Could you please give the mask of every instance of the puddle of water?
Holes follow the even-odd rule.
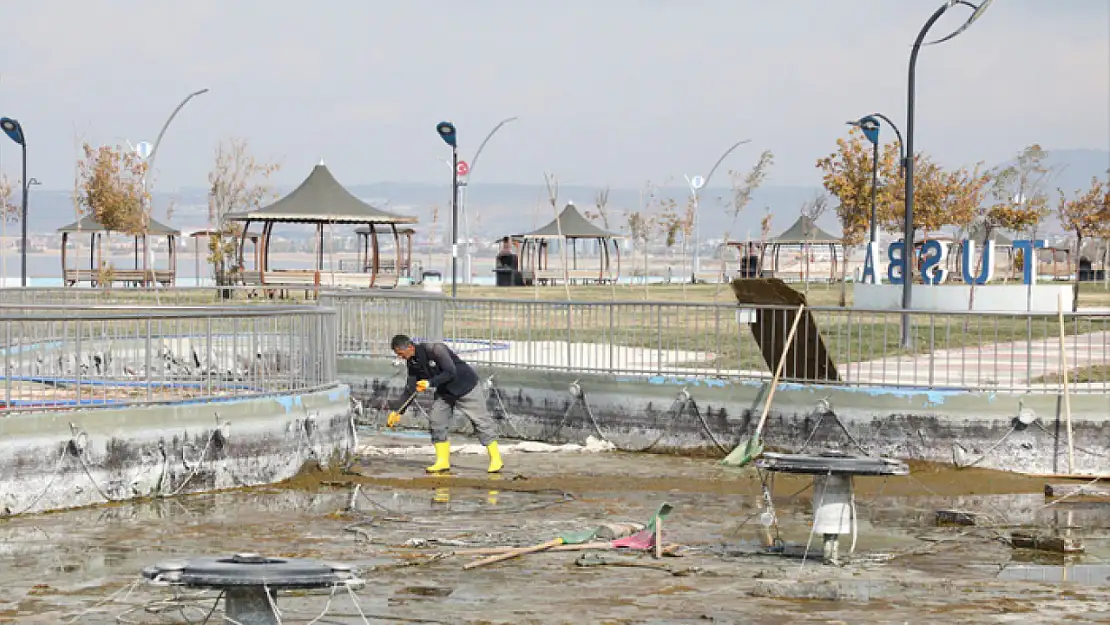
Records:
[[[1028,482],[1028,494],[1015,494],[1022,480],[975,481],[974,496],[954,490],[961,480],[987,480],[984,473],[931,471],[924,476],[929,489],[861,480],[858,495],[860,523],[856,554],[844,568],[752,554],[759,538],[756,501],[759,483],[753,472],[724,474],[708,460],[607,454],[518,454],[506,456],[512,472],[496,480],[486,475],[483,456],[459,456],[453,476],[426,478],[423,458],[372,458],[362,465],[363,478],[330,474],[327,486],[307,480],[291,486],[121,505],[0,521],[0,622],[62,623],[136,581],[142,568],[161,560],[243,552],[347,562],[362,568],[369,587],[358,594],[362,610],[379,615],[371,623],[424,619],[432,622],[477,623],[494,615],[503,622],[733,622],[790,623],[816,619],[823,622],[991,622],[1006,601],[1022,600],[1012,611],[1034,622],[1061,622],[1066,609],[1034,587],[1055,567],[1071,581],[1110,577],[1087,567],[1097,558],[1108,558],[1110,507],[1045,507],[1041,482]],[[601,522],[645,522],[663,500],[676,507],[664,526],[666,541],[690,546],[683,558],[661,560],[614,553],[613,557],[700,571],[680,581],[665,571],[619,566],[575,567],[576,553],[534,554],[463,573],[470,556],[429,557],[458,548],[538,544],[566,532],[596,528]],[[963,508],[1022,525],[1061,529],[1074,526],[1093,557],[1075,562],[1043,562],[1042,579],[1016,576],[1015,552],[992,535],[1010,530],[971,527],[935,528],[934,511]],[[776,477],[775,508],[782,540],[803,546],[810,537],[811,491],[790,497],[809,480]],[[138,585],[126,600],[116,598],[77,620],[88,625],[114,624],[119,614],[170,596],[168,590]],[[326,597],[306,594],[279,598],[288,623],[308,622],[324,608]],[[334,487],[334,481],[358,481],[362,486],[349,513],[350,487]],[[1070,598],[1071,604],[1094,613],[1109,610]],[[362,623],[360,617],[328,617],[333,622]],[[821,553],[821,536],[814,537],[810,553]],[[841,554],[847,554],[850,537],[841,537]],[[345,596],[339,612],[354,614]]]

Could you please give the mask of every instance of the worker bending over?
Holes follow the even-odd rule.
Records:
[[[480,392],[474,393],[480,380],[474,369],[442,342],[414,343],[407,335],[395,335],[390,342],[394,354],[406,361],[408,376],[403,398],[434,388],[434,399],[429,417],[431,438],[435,448],[436,462],[425,470],[430,473],[440,473],[450,469],[448,432],[453,409],[460,409],[475,427],[480,443],[487,448],[490,460],[488,473],[499,473],[503,466],[496,439],[497,426],[486,407],[485,399]],[[400,421],[400,412],[392,411],[387,420],[387,427],[393,427]]]

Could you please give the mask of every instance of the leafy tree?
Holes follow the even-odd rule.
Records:
[[[78,205],[83,214],[90,215],[108,231],[138,236],[144,235],[149,219],[146,209],[148,196],[142,184],[147,165],[130,151],[119,147],[107,146],[94,147],[87,143],[83,145],[84,159],[79,162]]]
[[[144,276],[149,272],[147,249],[147,230],[149,223],[149,195],[142,183],[148,166],[131,151],[118,146],[103,146],[95,147],[83,142],[83,158],[78,162],[76,196],[79,214],[90,216],[108,231],[143,238],[143,266]],[[98,271],[100,284],[111,285],[112,267],[103,262]]]
[[[823,172],[823,184],[826,191],[838,201],[835,210],[841,224],[846,258],[850,249],[863,243],[870,231],[873,158],[873,148],[859,129],[853,127],[846,138],[838,139],[836,151],[817,161],[817,168]],[[880,223],[890,223],[902,215],[894,212],[895,191],[903,184],[898,171],[898,151],[895,145],[887,144],[880,148],[878,175],[878,187],[876,191],[876,211]]]
[[[217,233],[209,238],[209,261],[213,267],[217,284],[224,286],[231,284],[235,272],[242,269],[232,265],[236,261],[237,240],[243,233],[241,224],[225,220],[227,214],[257,209],[276,196],[268,180],[281,166],[259,162],[251,155],[246,139],[233,138],[222,141],[217,147],[213,169],[209,172],[208,213],[209,222],[216,226]]]
[[[1106,237],[1110,232],[1110,186],[1096,177],[1092,177],[1090,189],[1078,192],[1073,200],[1068,200],[1063,191],[1058,189],[1059,197],[1057,215],[1063,228],[1076,235],[1075,254],[1077,266],[1084,239],[1099,236]],[[1073,291],[1073,312],[1077,311],[1080,284],[1077,278]]]

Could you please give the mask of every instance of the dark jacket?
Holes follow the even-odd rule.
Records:
[[[414,393],[417,380],[427,380],[430,387],[435,388],[435,398],[441,398],[452,404],[469,393],[478,385],[479,379],[475,370],[443,343],[437,342],[415,344],[415,355],[407,361],[408,376],[402,400]]]

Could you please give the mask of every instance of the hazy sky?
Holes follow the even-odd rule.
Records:
[[[225,136],[247,137],[258,157],[281,162],[280,183],[295,184],[323,157],[341,182],[442,181],[450,172],[440,160],[450,154],[433,130],[439,119],[452,119],[460,128],[464,158],[500,118],[520,116],[489,142],[473,181],[540,183],[545,170],[570,183],[633,185],[704,172],[727,146],[741,138],[753,139],[727,162],[731,167],[746,168],[765,147],[778,158],[768,184],[819,184],[813,161],[831,150],[847,119],[878,110],[904,125],[907,59],[914,36],[941,0],[322,0],[315,2],[284,0],[37,0],[6,3],[0,50],[0,113],[20,119],[29,137],[31,174],[53,189],[72,185],[76,134],[94,142],[153,140],[165,118],[185,94],[205,86],[212,91],[190,103],[167,132],[157,164],[159,190],[205,186],[215,146]],[[1000,161],[1032,141],[1051,148],[1110,148],[1110,3],[1106,0],[996,0],[981,21],[955,40],[922,51],[919,63],[917,147],[950,164]],[[938,37],[960,24],[969,12],[958,6],[933,30]],[[16,146],[3,137],[3,170],[19,176]]]

